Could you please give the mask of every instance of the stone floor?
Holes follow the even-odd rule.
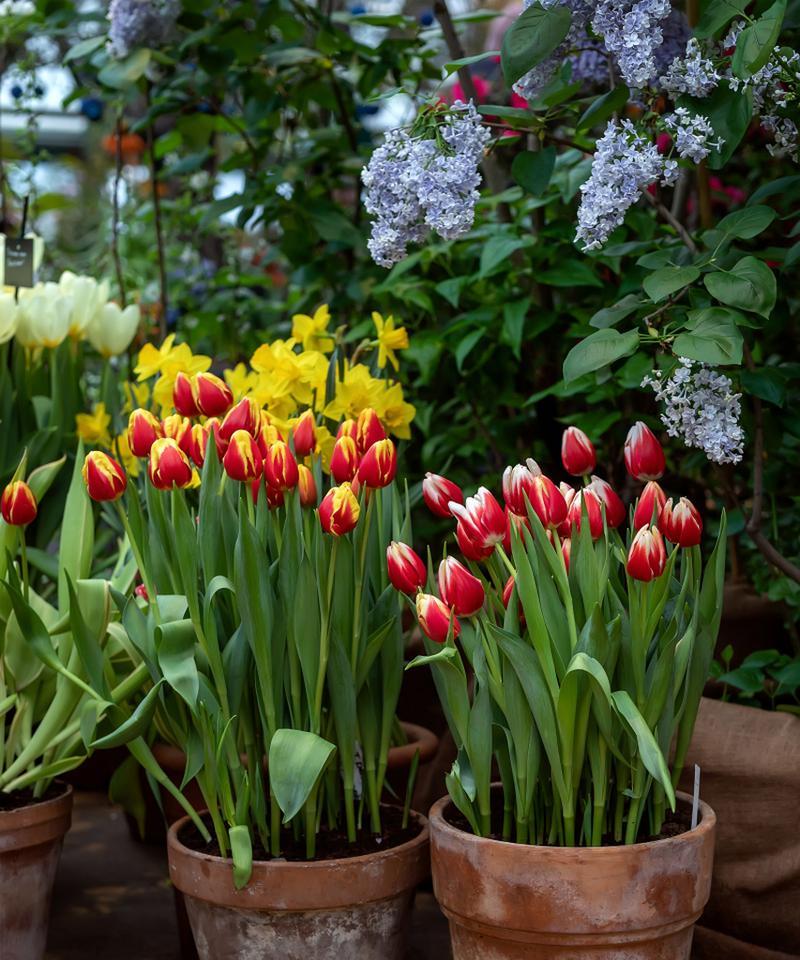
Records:
[[[162,847],[137,843],[131,838],[125,818],[119,809],[109,806],[103,795],[78,793],[71,827],[66,839],[55,888],[46,960],[88,960],[101,956],[107,960],[178,960],[180,955],[172,893],[167,877],[166,859]],[[449,953],[447,926],[431,894],[422,892],[417,899],[408,960],[447,960]]]

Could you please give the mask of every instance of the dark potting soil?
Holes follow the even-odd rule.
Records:
[[[397,847],[414,839],[421,831],[420,825],[412,820],[407,828],[402,826],[402,809],[384,805],[381,810],[382,833],[377,835],[366,829],[359,831],[355,843],[348,842],[346,831],[322,826],[317,835],[315,861],[322,861],[351,858],[383,851]],[[257,840],[254,844],[253,861],[269,861],[273,859],[294,862],[307,862],[304,835],[296,839],[291,828],[283,828],[281,834],[281,855],[275,859]],[[217,857],[221,855],[216,839],[206,843],[193,823],[189,822],[182,829],[179,836],[180,842],[193,851]],[[206,813],[202,818],[213,834],[211,819]]]
[[[35,804],[55,799],[63,795],[66,787],[61,783],[53,783],[40,798],[35,797],[33,789],[26,789],[9,792],[0,792],[0,812],[7,812],[19,809]]]
[[[674,812],[668,811],[660,832],[657,836],[649,835],[639,837],[636,843],[642,843],[671,838],[682,834],[691,830],[691,810],[681,806]],[[498,793],[492,793],[492,824],[493,830],[488,839],[502,841],[502,823],[503,817],[502,798]],[[466,817],[451,802],[444,811],[444,818],[449,824],[457,829],[472,835],[473,831]],[[610,834],[603,837],[601,846],[607,847],[623,845]],[[550,845],[544,842],[544,846]]]

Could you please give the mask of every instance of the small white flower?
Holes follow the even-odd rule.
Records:
[[[292,183],[288,181],[283,181],[276,186],[275,190],[276,194],[287,201],[291,200],[294,194],[294,187]]]

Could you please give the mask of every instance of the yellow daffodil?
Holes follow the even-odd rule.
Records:
[[[330,460],[336,441],[335,435],[330,432],[324,424],[318,424],[315,429],[316,445],[315,454],[321,458],[323,469],[328,473],[330,465]]]
[[[398,382],[387,386],[376,409],[379,417],[388,431],[400,439],[410,439],[410,424],[414,419],[416,412],[415,407],[404,400],[402,387]]]
[[[245,364],[240,362],[233,368],[226,369],[224,372],[224,378],[233,393],[234,401],[237,402],[245,396],[250,395],[256,387],[259,379],[257,374],[249,370]]]
[[[322,304],[315,312],[313,317],[305,314],[295,314],[292,318],[292,337],[302,343],[303,350],[316,350],[327,354],[334,348],[334,339],[326,333],[330,319],[330,312],[327,304]]]
[[[123,414],[130,414],[134,409],[141,408],[148,408],[150,397],[150,388],[149,384],[145,383],[138,384],[127,380],[123,385],[123,392],[124,396],[123,409]]]
[[[150,343],[145,344],[139,352],[137,364],[134,370],[140,383],[151,378],[160,372],[172,352],[175,335],[170,333],[158,349]]]
[[[111,440],[108,429],[112,417],[107,413],[105,403],[99,403],[94,406],[91,414],[76,414],[76,431],[80,439],[86,444],[110,447]]]
[[[377,340],[379,352],[378,357],[378,365],[380,369],[384,368],[388,359],[396,371],[400,368],[396,354],[397,350],[407,349],[409,345],[408,334],[405,327],[395,327],[395,322],[393,316],[389,315],[385,320],[380,313],[372,311],[372,318],[377,334]]]
[[[353,366],[347,366],[343,379],[338,381],[334,399],[329,403],[324,412],[325,416],[336,421],[345,418],[356,418],[363,409],[376,406],[376,402],[383,390],[383,382],[372,377],[367,367],[361,363]]]

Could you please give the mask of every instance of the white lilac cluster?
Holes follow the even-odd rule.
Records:
[[[642,386],[652,388],[658,401],[664,404],[661,419],[670,436],[682,439],[686,446],[703,450],[709,460],[719,464],[740,462],[743,455],[744,432],[740,424],[741,408],[741,395],[733,392],[731,379],[705,364],[697,364],[688,358],[679,358],[679,366],[665,379],[661,371],[655,371],[643,379]]]
[[[622,76],[630,87],[641,88],[657,73],[655,52],[663,43],[662,25],[671,13],[671,0],[597,0],[591,27],[603,38],[607,49],[615,58]]]
[[[423,242],[432,230],[445,239],[456,239],[471,229],[481,178],[479,168],[485,148],[491,136],[471,101],[467,104],[457,101],[448,113],[437,116],[437,129],[419,137],[406,130],[390,131],[381,147],[375,150],[361,177],[366,189],[364,201],[367,212],[375,218],[368,246],[374,261],[386,268],[405,258],[408,244]]]
[[[706,97],[715,89],[719,82],[720,78],[713,61],[706,57],[697,39],[692,37],[687,43],[684,54],[674,59],[664,75],[659,78],[663,88],[674,98],[684,93],[695,97]]]
[[[610,120],[602,138],[598,141],[590,177],[581,187],[582,196],[578,214],[577,240],[586,251],[603,247],[612,231],[623,223],[626,212],[641,197],[641,191],[656,181],[666,184],[673,184],[677,176],[677,162],[661,155],[656,145],[636,130],[629,120]]]
[[[169,39],[181,10],[180,0],[110,0],[108,15],[110,23],[108,36],[111,52],[115,57],[122,58],[138,47],[157,47],[163,44]]]
[[[777,159],[787,158],[800,163],[800,139],[796,123],[788,117],[764,116],[761,120],[762,127],[772,136],[773,142],[767,145],[767,149],[771,156]]]
[[[724,143],[723,139],[719,138],[715,141],[711,139],[716,132],[707,118],[699,115],[693,115],[686,107],[677,107],[673,113],[665,116],[664,121],[665,126],[673,136],[675,147],[680,157],[698,163],[704,160],[712,150],[720,150]]]

